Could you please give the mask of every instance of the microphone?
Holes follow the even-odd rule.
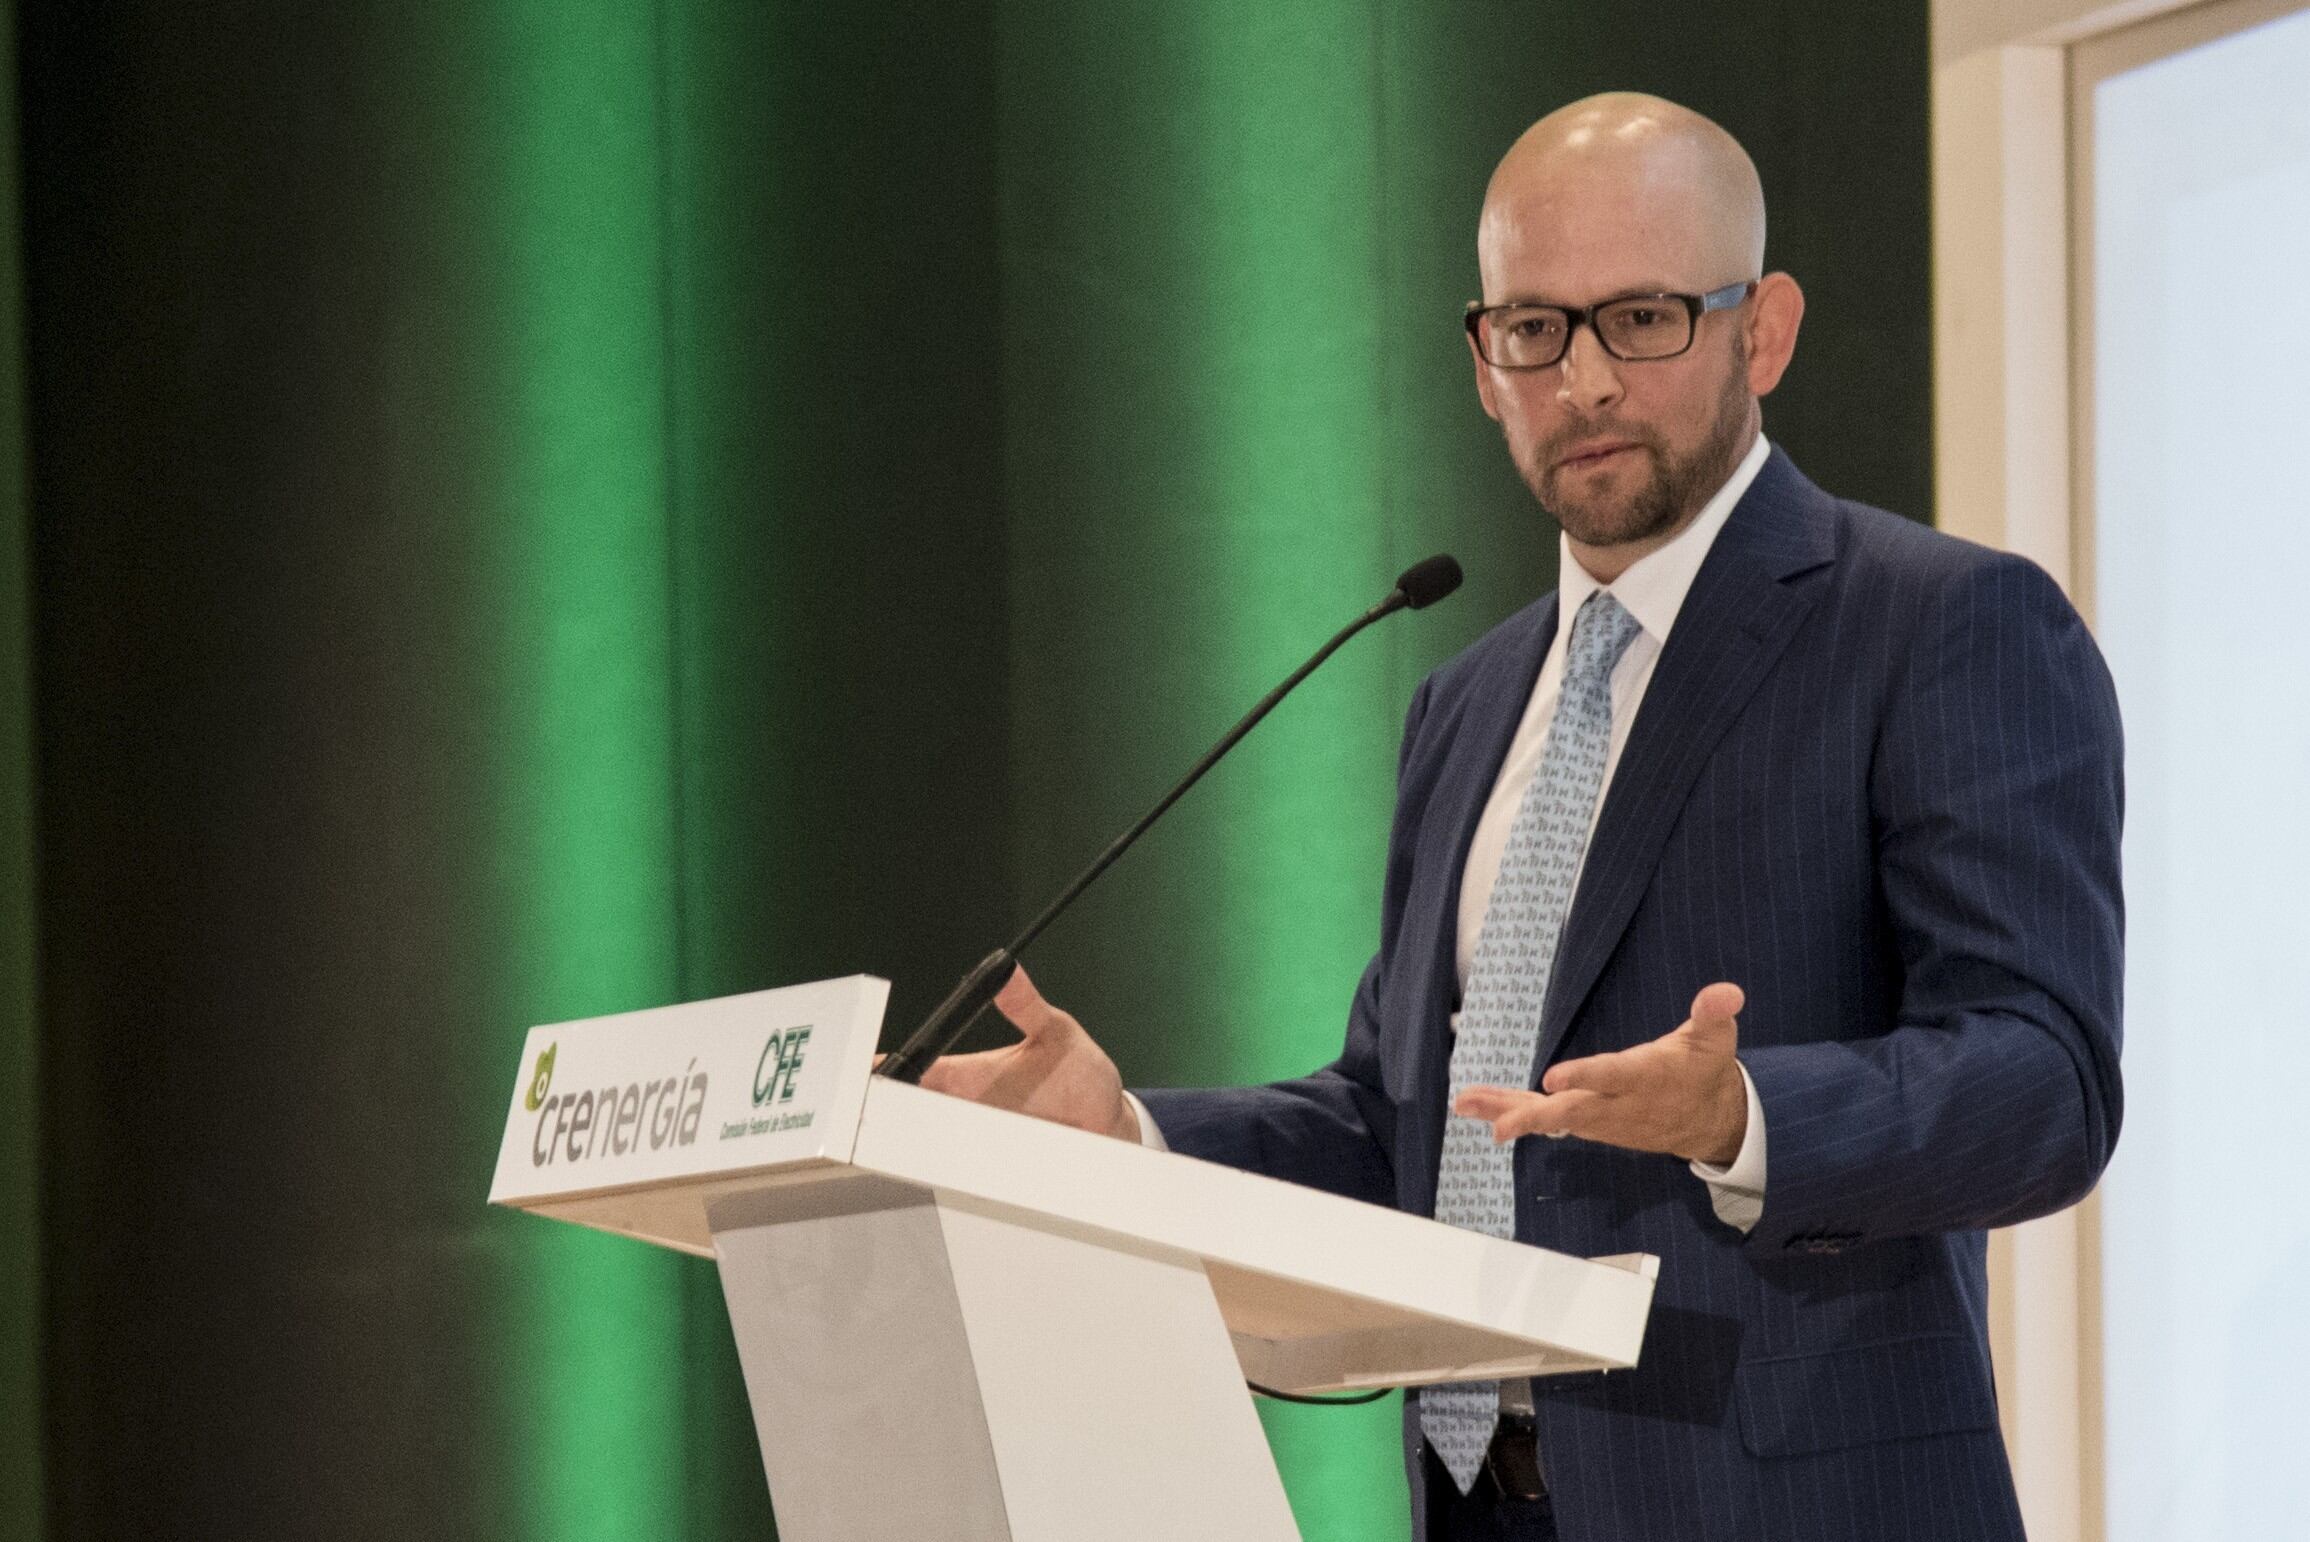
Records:
[[[1402,607],[1416,610],[1424,608],[1450,595],[1461,585],[1464,576],[1461,567],[1450,554],[1438,553],[1423,560],[1405,571],[1399,578],[1393,592],[1367,620],[1357,622],[1357,627],[1390,613],[1399,599]]]
[[[1316,653],[1264,697],[1197,762],[1184,778],[1111,844],[1012,941],[983,958],[896,1051],[885,1057],[875,1073],[908,1083],[918,1082],[932,1061],[949,1049],[1011,978],[1021,952],[1158,819],[1304,679],[1358,632],[1401,609],[1422,609],[1451,594],[1463,582],[1462,568],[1451,555],[1438,553],[1406,569],[1387,596],[1329,639]]]

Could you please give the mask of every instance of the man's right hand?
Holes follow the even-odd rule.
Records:
[[[941,1057],[929,1066],[920,1080],[925,1088],[1135,1142],[1140,1139],[1139,1123],[1129,1101],[1124,1098],[1116,1065],[1073,1016],[1050,1005],[1036,989],[1022,965],[995,998],[995,1005],[1023,1035],[1019,1043],[989,1051]]]

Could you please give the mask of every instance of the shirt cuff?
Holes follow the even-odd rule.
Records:
[[[1140,1144],[1149,1149],[1166,1152],[1170,1149],[1159,1127],[1142,1101],[1126,1089],[1122,1095],[1136,1118],[1140,1134]],[[1755,1094],[1751,1089],[1752,1119],[1756,1118],[1754,1111]]]
[[[1747,1120],[1743,1143],[1731,1164],[1721,1167],[1697,1161],[1690,1163],[1692,1172],[1709,1186],[1712,1207],[1721,1221],[1745,1233],[1753,1228],[1761,1216],[1766,1182],[1767,1158],[1766,1132],[1760,1098],[1745,1066],[1740,1066],[1747,1106]]]

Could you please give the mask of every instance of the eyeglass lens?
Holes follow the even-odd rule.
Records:
[[[1608,352],[1621,359],[1636,360],[1666,357],[1682,352],[1691,342],[1692,318],[1683,304],[1640,297],[1612,302],[1596,310],[1592,325]],[[1511,306],[1485,312],[1480,328],[1483,351],[1489,363],[1514,368],[1538,368],[1555,364],[1567,349],[1572,329],[1567,312],[1550,306]]]

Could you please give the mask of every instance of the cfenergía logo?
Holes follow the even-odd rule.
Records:
[[[537,1112],[545,1101],[552,1082],[554,1065],[558,1049],[558,1042],[550,1045],[538,1056],[530,1085],[524,1099],[524,1106],[528,1111]]]

